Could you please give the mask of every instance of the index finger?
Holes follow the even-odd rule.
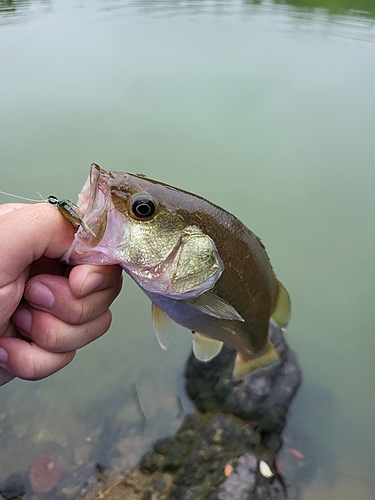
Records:
[[[52,258],[60,258],[70,246],[75,232],[73,227],[60,213],[55,207],[46,203],[41,203],[33,205],[26,205],[1,215],[0,220],[1,237],[0,246],[0,287],[14,280],[33,262],[37,260],[43,255]]]

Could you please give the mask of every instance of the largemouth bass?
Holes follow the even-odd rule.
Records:
[[[223,342],[237,351],[233,372],[233,378],[239,378],[256,369],[275,363],[280,359],[268,337],[270,319],[281,328],[287,325],[290,314],[290,301],[287,291],[276,278],[261,240],[235,217],[221,208],[198,196],[140,175],[117,172],[107,172],[94,163],[78,200],[79,217],[83,223],[76,233],[74,242],[63,258],[69,264],[120,264],[151,300],[154,331],[161,346],[166,350],[172,337],[173,321],[193,331],[193,352],[200,361],[208,361],[220,352]]]

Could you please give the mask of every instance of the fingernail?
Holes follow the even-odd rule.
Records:
[[[81,289],[80,294],[81,296],[86,295],[90,293],[99,287],[102,283],[104,279],[104,278],[103,274],[95,272],[94,273],[90,273],[87,277]]]
[[[7,363],[8,359],[8,354],[6,350],[0,347],[0,363]]]
[[[34,282],[25,292],[25,298],[31,305],[48,309],[52,308],[54,304],[55,300],[54,294],[52,292],[47,286],[39,282]]]
[[[17,327],[18,328],[25,331],[26,332],[30,332],[31,330],[32,319],[32,315],[30,311],[29,310],[25,308],[21,308],[14,313],[13,318],[13,322]]]

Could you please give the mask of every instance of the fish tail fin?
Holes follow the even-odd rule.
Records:
[[[238,352],[237,354],[232,375],[234,379],[238,379],[242,378],[253,371],[263,367],[269,366],[278,362],[279,362],[280,358],[273,345],[269,342],[266,347],[265,351],[261,356],[248,360],[244,360]]]
[[[274,309],[272,313],[271,318],[272,322],[277,326],[281,328],[285,327],[288,323],[290,318],[291,312],[291,304],[289,295],[287,291],[283,285],[278,281],[278,289],[276,301]]]

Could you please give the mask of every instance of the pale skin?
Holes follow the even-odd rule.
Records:
[[[103,335],[109,328],[111,321],[110,305],[120,291],[122,282],[120,266],[96,266],[92,265],[68,266],[58,261],[72,243],[75,229],[53,206],[46,203],[32,205],[14,203],[0,205],[0,386],[16,377],[29,380],[38,380],[53,374],[71,362],[77,350]]]

